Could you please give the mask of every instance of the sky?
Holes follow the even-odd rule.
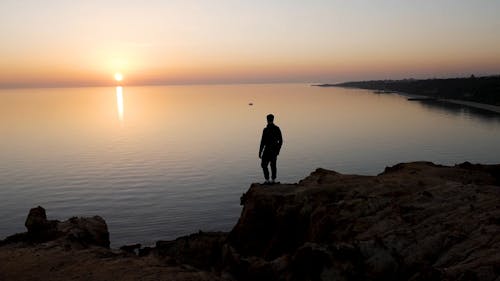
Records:
[[[193,84],[295,82],[336,82],[357,80],[443,77],[500,74],[500,1],[478,0],[308,0],[254,0],[250,1],[228,0],[137,1],[93,0],[1,0],[0,5],[0,87],[112,85],[115,72],[122,73],[126,85],[163,84]]]

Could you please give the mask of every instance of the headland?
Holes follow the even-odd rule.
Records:
[[[381,80],[359,81],[348,82],[333,84],[321,84],[313,86],[328,87],[338,87],[357,88],[373,90],[376,94],[391,93],[396,93],[404,95],[413,100],[426,100],[430,99],[467,106],[492,112],[500,113],[500,75],[492,76],[477,77],[473,76],[465,78],[431,79],[414,79],[392,80]]]

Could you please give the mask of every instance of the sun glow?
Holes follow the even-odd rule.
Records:
[[[119,82],[123,80],[123,75],[120,73],[115,73],[114,76],[115,80]]]

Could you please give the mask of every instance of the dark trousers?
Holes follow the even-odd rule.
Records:
[[[276,179],[277,167],[276,169],[277,156],[275,155],[263,155],[261,163],[261,167],[263,168],[264,176],[266,180],[269,180],[269,172],[268,167],[269,163],[271,164],[272,180]]]

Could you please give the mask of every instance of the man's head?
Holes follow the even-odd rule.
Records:
[[[274,119],[274,115],[272,114],[268,114],[266,118],[267,118],[267,122],[269,123],[273,123]]]

